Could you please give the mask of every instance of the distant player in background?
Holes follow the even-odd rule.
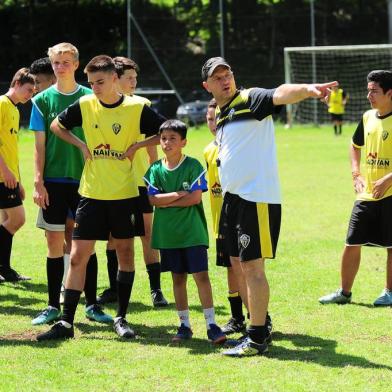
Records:
[[[159,260],[159,252],[151,247],[151,236],[153,212],[153,207],[150,205],[147,194],[147,189],[143,180],[143,177],[149,166],[158,159],[157,148],[154,144],[154,146],[148,146],[137,151],[133,159],[133,167],[135,171],[136,180],[139,188],[139,195],[137,199],[138,207],[143,212],[144,229],[145,235],[140,237],[142,243],[144,260],[149,278],[152,302],[154,307],[164,307],[169,304],[164,297],[161,289],[160,278],[161,272]],[[130,96],[151,107],[151,102],[147,99],[140,96],[134,95],[137,83],[137,78],[139,69],[137,64],[132,60],[128,58],[118,56],[113,58],[118,76],[119,93]],[[107,267],[110,287],[104,291],[97,299],[98,303],[103,304],[117,301],[116,281],[118,266],[118,262],[113,240],[109,239],[107,247]],[[145,135],[141,134],[139,140],[143,140]]]
[[[18,148],[19,119],[20,115],[16,105],[21,103],[23,104],[30,100],[34,92],[34,77],[29,72],[29,68],[22,68],[15,73],[8,91],[5,95],[0,96],[0,222],[0,282],[6,281],[13,282],[27,280],[31,278],[23,276],[11,268],[11,253],[13,238],[14,234],[22,227],[25,221],[25,212],[22,203],[25,197],[25,192],[21,182],[19,167]]]
[[[348,101],[348,95],[343,89],[337,86],[331,88],[331,93],[328,100],[328,111],[331,115],[331,119],[333,124],[334,130],[334,135],[341,135],[342,133],[343,116],[345,112],[345,107]]]

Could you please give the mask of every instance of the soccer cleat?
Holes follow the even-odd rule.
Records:
[[[343,293],[343,289],[341,288],[335,292],[325,296],[324,296],[318,299],[321,304],[333,304],[331,303],[340,304],[346,304],[351,302],[352,295],[351,292],[349,296],[344,295]]]
[[[1,274],[0,277],[0,283],[6,282],[5,281],[5,280],[3,276]]]
[[[54,340],[61,339],[66,339],[73,338],[74,336],[74,331],[73,326],[67,327],[64,325],[62,321],[59,321],[48,331],[44,333],[37,335],[37,340],[40,341]]]
[[[248,337],[247,337],[236,346],[223,352],[222,354],[227,356],[236,357],[241,357],[261,355],[268,352],[268,345],[266,341],[260,344],[253,341]]]
[[[209,324],[209,328],[207,331],[207,335],[209,340],[214,344],[221,344],[225,342],[226,340],[226,336],[222,331],[220,327],[215,324]]]
[[[11,268],[6,268],[8,269],[1,268],[0,271],[1,276],[3,277],[5,281],[10,282],[14,282],[31,280],[31,278],[26,276],[20,275],[18,272]]]
[[[39,325],[51,323],[53,321],[58,320],[61,315],[61,311],[55,307],[49,306],[48,307],[39,313],[32,321],[32,325]]]
[[[168,302],[164,297],[162,291],[159,289],[151,292],[151,296],[153,305],[155,307],[164,307],[168,306]]]
[[[98,322],[103,323],[111,323],[113,322],[113,318],[109,315],[103,312],[102,308],[98,305],[95,304],[88,307],[86,307],[85,312],[86,318],[90,319],[89,320]]]
[[[114,328],[116,332],[119,337],[124,338],[131,339],[136,337],[135,333],[130,327],[128,323],[125,319],[126,318],[118,317],[114,319]]]
[[[117,291],[110,288],[107,289],[105,289],[97,298],[97,304],[102,305],[109,303],[116,303],[117,301]]]
[[[246,326],[244,322],[245,321],[236,320],[236,319],[232,317],[222,328],[222,332],[226,335],[229,335],[235,333],[240,333],[245,331],[246,330]]]
[[[385,288],[377,299],[375,300],[374,305],[375,306],[391,306],[392,304],[392,291],[386,288]]]
[[[173,336],[172,341],[173,343],[177,343],[184,340],[188,340],[192,338],[193,333],[191,329],[183,324],[182,322],[177,331],[177,334]]]

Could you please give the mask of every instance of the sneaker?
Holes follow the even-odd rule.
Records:
[[[260,344],[254,342],[248,337],[236,346],[230,349],[223,352],[222,354],[228,356],[235,357],[239,357],[252,356],[261,355],[268,352],[268,345],[266,341]]]
[[[155,307],[164,307],[168,306],[168,302],[163,295],[162,291],[159,289],[151,292],[151,296],[153,305]]]
[[[125,318],[119,317],[115,319],[114,324],[114,328],[116,332],[119,337],[124,338],[131,339],[136,337],[135,333],[130,327],[128,323]]]
[[[109,315],[103,312],[102,308],[99,305],[95,304],[93,305],[88,306],[90,307],[86,307],[85,312],[86,318],[90,319],[89,320],[98,322],[103,323],[111,323],[113,322],[113,318]]]
[[[335,292],[325,296],[324,296],[318,299],[321,304],[329,304],[333,303],[340,304],[346,304],[351,302],[352,295],[351,292],[349,296],[343,295],[343,289],[341,288]]]
[[[40,341],[52,340],[63,339],[73,338],[74,336],[74,331],[73,326],[67,327],[63,324],[65,322],[59,321],[48,331],[44,333],[37,335],[37,340]]]
[[[1,274],[0,277],[0,283],[6,282],[5,281],[5,280],[3,276]]]
[[[250,336],[249,335],[247,332],[239,338],[237,339],[230,339],[226,340],[225,345],[226,346],[230,347],[234,347],[241,343]],[[266,333],[265,342],[268,344],[272,344],[272,328],[272,324],[268,325],[267,324],[267,329]],[[271,328],[268,327],[270,327],[271,325]]]
[[[192,338],[193,333],[191,329],[183,324],[182,322],[177,331],[177,334],[172,338],[172,342],[175,343],[185,340],[188,340]]]
[[[207,335],[209,340],[214,344],[221,344],[225,342],[226,340],[226,336],[222,331],[220,327],[215,324],[209,324],[209,328],[207,331]]]
[[[385,288],[380,295],[375,301],[373,305],[376,306],[391,306],[392,304],[392,291],[386,288]]]
[[[39,325],[51,323],[53,321],[58,320],[61,315],[61,311],[55,307],[49,306],[48,307],[39,313],[32,321],[32,325]]]
[[[97,304],[99,305],[103,305],[109,303],[116,303],[117,301],[117,291],[110,288],[107,289],[105,289],[97,298]]]
[[[226,335],[229,335],[235,333],[240,333],[245,331],[246,330],[246,326],[244,322],[236,319],[232,317],[222,328],[222,332]]]
[[[11,268],[3,269],[3,267],[0,271],[0,273],[4,279],[5,281],[12,282],[24,281],[31,280],[31,278],[26,276],[20,275],[18,272]]]

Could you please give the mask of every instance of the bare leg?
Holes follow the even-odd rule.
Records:
[[[183,311],[188,309],[188,301],[186,285],[187,283],[187,274],[183,273],[185,274],[172,273],[173,287],[173,291],[175,299],[176,307],[177,311]]]
[[[341,262],[341,287],[345,293],[350,293],[357,273],[359,268],[361,256],[361,246],[346,246],[344,249]]]
[[[230,257],[230,259],[232,266],[232,271],[236,278],[237,283],[239,291],[242,301],[247,309],[248,309],[249,312],[248,303],[248,298],[247,287],[245,279],[245,277],[242,265],[238,257]]]

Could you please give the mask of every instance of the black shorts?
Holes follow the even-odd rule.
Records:
[[[238,257],[244,262],[261,258],[274,258],[279,236],[281,220],[281,204],[276,204],[258,203],[245,200],[238,196],[227,192],[224,197],[219,227],[219,234],[220,238],[224,239],[227,253],[231,256]]]
[[[144,235],[143,215],[137,209],[136,198],[132,198],[119,200],[99,200],[82,197],[80,201],[76,212],[75,223],[73,234],[73,239],[88,240],[108,240],[110,232],[113,238],[120,239],[132,238],[138,236]]]
[[[71,213],[74,217],[80,198],[78,191],[79,185],[78,183],[61,183],[45,181],[44,185],[47,191],[49,199],[49,205],[44,209],[40,208],[36,226],[39,228],[50,231],[64,231],[67,218]]]
[[[383,199],[376,201],[363,201],[357,200],[354,204],[349,224],[346,241],[346,244],[352,246],[357,245],[376,246],[389,248],[392,247],[392,195]]]
[[[330,113],[331,115],[331,120],[334,121],[338,121],[342,122],[343,120],[343,114],[338,114]]]
[[[227,267],[231,267],[231,263],[229,254],[227,253],[224,241],[222,238],[216,238],[216,265],[218,266]]]
[[[164,272],[169,272],[168,271],[180,274],[187,273],[196,273],[206,271],[208,271],[208,261],[207,246],[193,246],[187,248],[165,249],[160,249],[161,263],[161,271]]]
[[[149,200],[147,192],[147,188],[139,186],[138,188],[139,192],[139,196],[135,199],[137,199],[137,204],[138,208],[143,214],[152,213],[153,213],[153,208],[150,203]]]
[[[13,189],[7,188],[3,182],[1,182],[0,185],[0,209],[4,209],[13,208],[19,206],[23,204],[21,198],[19,184],[17,184],[17,187]]]

